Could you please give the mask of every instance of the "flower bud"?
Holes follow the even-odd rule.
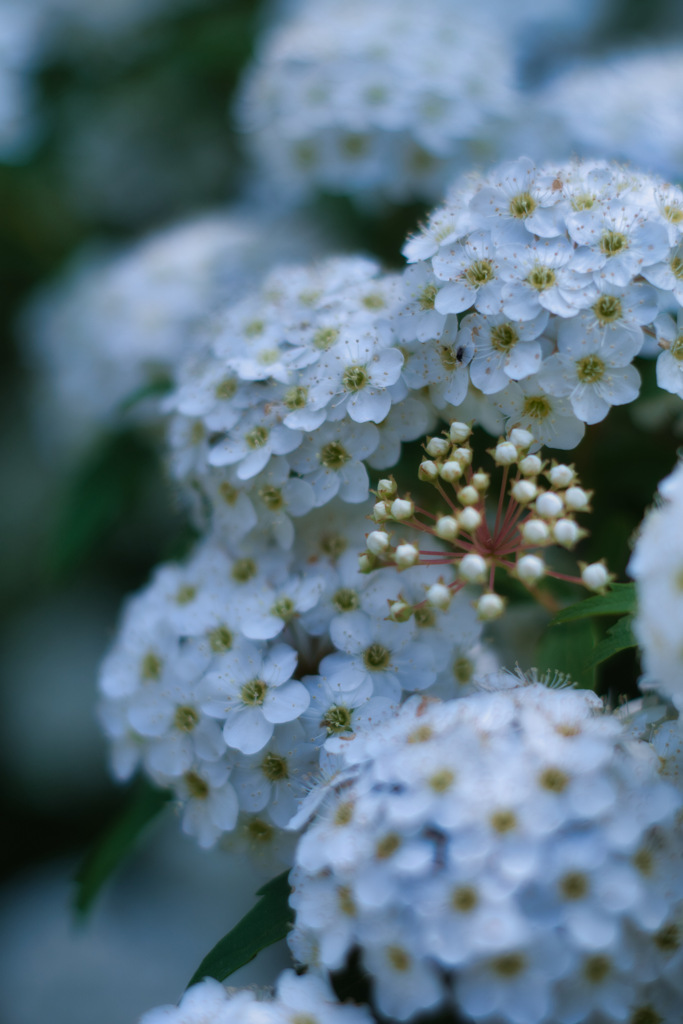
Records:
[[[394,497],[397,491],[397,486],[395,480],[384,478],[379,481],[377,489],[377,493],[380,498],[387,499]]]
[[[391,514],[397,521],[401,521],[409,519],[414,515],[415,509],[414,503],[410,500],[396,498],[391,505]]]
[[[480,500],[480,495],[476,488],[470,484],[458,490],[457,495],[458,499],[463,506],[468,506],[476,504]]]
[[[552,530],[553,536],[556,542],[565,547],[571,549],[576,544],[583,534],[583,532],[575,521],[568,518],[560,518],[554,524]]]
[[[368,550],[371,554],[379,556],[384,555],[388,550],[390,546],[390,536],[384,531],[373,531],[368,534],[366,543]]]
[[[524,539],[528,544],[535,545],[545,544],[550,539],[550,530],[547,524],[541,519],[537,519],[533,518],[528,520],[523,524],[521,532]]]
[[[521,428],[514,428],[509,435],[509,440],[519,449],[528,449],[535,440],[533,434],[528,430]]]
[[[464,470],[460,462],[454,460],[450,460],[442,465],[439,470],[439,474],[447,483],[452,483],[458,480],[462,475]]]
[[[526,554],[518,559],[516,567],[517,576],[523,583],[530,584],[534,584],[544,576],[545,572],[545,562],[539,557],[532,554]]]
[[[390,511],[385,501],[378,501],[373,507],[373,518],[375,522],[385,522],[390,516]]]
[[[476,553],[467,553],[461,560],[459,564],[459,573],[462,579],[469,583],[481,583],[485,582],[488,571],[488,567],[485,559],[480,555]]]
[[[474,486],[478,492],[482,493],[486,491],[490,484],[490,474],[480,471],[479,471],[473,474],[471,482],[472,486]]]
[[[475,605],[478,617],[484,621],[492,621],[498,618],[503,614],[505,606],[503,599],[498,595],[494,593],[488,593],[482,595],[478,600]]]
[[[451,448],[451,444],[445,437],[431,437],[426,446],[426,451],[429,456],[438,458],[446,456],[449,452]]]
[[[415,565],[419,558],[419,550],[414,544],[406,542],[398,545],[395,552],[394,559],[396,565],[400,568],[407,568]]]
[[[580,563],[581,569],[581,577],[582,581],[587,588],[594,591],[599,592],[605,589],[613,577],[612,576],[603,562],[598,562],[587,565]]]
[[[460,462],[464,466],[470,465],[473,455],[471,447],[457,447],[452,454],[452,458]]]
[[[428,604],[439,609],[443,610],[447,609],[450,603],[452,596],[450,589],[442,583],[436,583],[429,587],[426,593],[426,597]]]
[[[358,560],[359,572],[366,574],[372,571],[376,566],[376,561],[375,556],[368,552],[360,553]]]
[[[564,497],[565,503],[567,508],[573,511],[583,511],[589,508],[591,494],[578,486],[570,486],[566,491]]]
[[[455,539],[459,530],[459,526],[457,521],[453,516],[445,515],[439,518],[436,523],[434,529],[435,534],[441,539],[448,541]]]
[[[536,455],[528,455],[519,462],[519,469],[523,476],[536,476],[541,472],[543,464],[542,460]]]
[[[514,464],[518,459],[518,452],[516,446],[510,441],[503,441],[498,443],[493,451],[493,458],[497,465],[502,466],[508,466]]]
[[[450,428],[449,432],[451,441],[457,444],[461,444],[467,440],[471,433],[471,427],[467,424],[459,421],[455,421],[450,424]]]
[[[519,480],[511,487],[511,496],[521,505],[527,504],[536,498],[538,491],[537,485],[528,480]]]
[[[439,468],[432,460],[423,460],[418,470],[418,478],[423,481],[433,483],[438,479],[439,473]]]
[[[409,620],[413,613],[412,606],[400,600],[399,600],[390,604],[390,609],[389,616],[390,620],[397,622],[405,622]]]
[[[563,464],[556,464],[548,471],[547,475],[552,487],[565,488],[571,484],[575,477],[575,472],[570,466]]]
[[[482,520],[482,514],[472,506],[468,506],[458,513],[457,520],[460,527],[465,530],[471,532],[476,531],[481,524]]]
[[[563,503],[561,498],[552,491],[541,493],[537,498],[535,504],[536,512],[542,517],[548,519],[554,518],[560,515],[563,510]]]

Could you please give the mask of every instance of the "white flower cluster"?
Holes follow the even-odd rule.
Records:
[[[417,6],[406,0],[376,0],[370,5],[358,0],[306,0],[264,40],[256,63],[247,73],[237,111],[261,173],[292,193],[305,195],[317,189],[353,195],[373,195],[403,201],[414,195],[433,199],[441,195],[453,171],[488,149],[494,157],[500,152],[496,142],[515,101],[513,58],[509,40],[494,17],[483,24],[472,16],[472,8],[446,0],[428,0]]]
[[[496,570],[512,574],[535,595],[537,586],[547,575],[582,584],[591,590],[603,592],[612,578],[602,562],[580,563],[581,575],[572,577],[551,568],[539,550],[556,544],[571,551],[586,532],[576,523],[576,514],[590,510],[591,493],[584,490],[573,467],[565,464],[548,464],[537,454],[528,453],[535,439],[529,431],[516,427],[488,453],[502,470],[495,520],[487,521],[487,504],[491,504],[491,474],[473,466],[473,451],[470,441],[471,427],[454,420],[445,436],[429,438],[418,476],[434,486],[443,504],[436,512],[417,507],[411,499],[399,496],[394,480],[381,480],[372,516],[381,527],[367,536],[367,552],[360,561],[365,572],[390,563],[403,570],[416,565],[450,568],[456,573],[453,582],[433,581],[416,607],[401,597],[391,605],[391,617],[403,621],[429,607],[448,608],[454,595],[470,584],[486,588],[476,605],[480,618],[495,619],[504,611],[504,601],[495,591]],[[385,525],[394,522],[420,533],[428,544],[443,541],[449,548],[421,549],[420,542],[402,538],[394,545]],[[511,471],[514,475],[505,494]]]
[[[319,974],[340,969],[355,947],[373,983],[373,1003],[383,1016],[399,1020],[450,1004],[471,1020],[506,1020],[516,1024],[597,1024],[603,1020],[675,1021],[683,992],[683,882],[679,869],[681,795],[658,774],[659,759],[647,744],[633,741],[593,693],[533,684],[518,686],[510,676],[504,689],[441,704],[412,697],[394,718],[344,746],[345,770],[310,796],[295,825],[317,808],[317,815],[298,843],[291,900],[297,919],[289,942],[295,956]]]
[[[20,160],[26,156],[35,140],[39,128],[35,106],[34,85],[32,79],[35,66],[42,54],[44,25],[40,10],[33,4],[23,3],[19,0],[0,0],[0,163]]]
[[[187,991],[178,1006],[162,1006],[149,1011],[143,1015],[139,1024],[304,1024],[368,1024],[373,1024],[373,1018],[366,1008],[347,1003],[340,1004],[331,988],[321,979],[310,975],[298,976],[291,970],[285,970],[279,977],[275,993],[269,997],[251,990],[228,990],[217,981],[207,978]]]
[[[406,341],[404,377],[410,387],[416,375],[434,374],[429,391],[454,404],[464,396],[468,377],[506,417],[506,425],[528,428],[539,443],[570,449],[581,441],[585,425],[603,420],[612,405],[628,404],[638,396],[640,379],[631,361],[644,349],[646,334],[664,348],[657,371],[661,386],[683,395],[683,351],[673,319],[667,313],[680,309],[682,271],[683,193],[679,188],[606,162],[591,161],[536,167],[529,158],[495,167],[486,177],[460,183],[423,229],[406,243],[404,254],[413,265],[403,277],[410,299],[398,316],[397,333]]]
[[[536,113],[538,128],[545,133],[544,148],[556,149],[564,154],[575,153],[583,157],[607,157],[626,160],[675,180],[680,178],[683,159],[683,113],[677,99],[683,84],[683,50],[679,47],[659,47],[633,49],[571,67],[545,86]]]
[[[177,365],[191,347],[195,332],[222,305],[255,284],[273,260],[309,256],[321,247],[320,232],[303,218],[280,217],[275,210],[255,212],[238,208],[229,214],[222,211],[189,220],[149,236],[117,255],[83,252],[61,277],[36,294],[24,312],[22,326],[27,350],[43,384],[36,401],[38,415],[52,434],[58,422],[61,430],[81,437],[89,426],[120,421],[122,404],[150,384],[174,380]],[[158,416],[158,406],[148,401],[135,409]]]
[[[425,689],[451,696],[467,692],[473,675],[496,666],[479,645],[481,626],[465,597],[453,601],[447,612],[424,608],[408,625],[386,621],[389,597],[400,586],[394,570],[378,581],[358,573],[358,557],[348,539],[362,537],[363,519],[353,515],[335,532],[333,516],[308,515],[297,544],[291,551],[256,543],[240,557],[229,555],[213,535],[205,540],[186,563],[159,566],[150,584],[127,603],[115,643],[102,665],[100,676],[100,720],[112,746],[112,764],[116,777],[127,780],[140,765],[156,784],[173,790],[183,807],[183,828],[205,846],[213,845],[221,834],[239,827],[264,847],[289,820],[319,770],[333,771],[345,738],[386,718],[406,694]],[[426,583],[418,572],[411,582],[415,602]]]
[[[369,479],[366,466],[383,469],[398,462],[402,442],[423,435],[435,418],[430,404],[410,394],[402,375],[403,357],[389,320],[399,280],[397,275],[380,275],[377,265],[361,257],[339,257],[309,268],[286,267],[273,270],[257,291],[227,308],[216,320],[208,346],[191,358],[179,373],[179,388],[166,400],[166,408],[177,412],[169,428],[173,474],[204,495],[221,525],[244,535],[255,526],[269,530],[283,547],[291,547],[294,534],[290,519],[335,500],[359,504],[368,497]]]
[[[642,650],[645,679],[640,683],[664,692],[683,712],[683,649],[681,624],[683,620],[683,539],[681,535],[681,524],[683,513],[683,463],[659,484],[661,500],[644,519],[628,569],[637,584],[637,614],[634,624],[634,630]]]

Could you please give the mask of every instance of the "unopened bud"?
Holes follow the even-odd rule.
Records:
[[[450,460],[442,465],[439,470],[439,474],[443,480],[449,483],[452,483],[458,480],[462,475],[464,470],[462,465],[459,461]]]
[[[535,439],[531,432],[523,428],[514,428],[509,435],[509,440],[519,449],[523,450],[529,448]]]
[[[373,507],[373,519],[377,522],[384,522],[390,517],[390,511],[385,501],[378,501]]]
[[[450,589],[445,585],[441,583],[436,583],[429,587],[426,593],[427,602],[432,606],[443,610],[447,609],[450,603],[452,596]]]
[[[390,610],[389,617],[392,621],[399,622],[405,622],[409,620],[413,613],[413,607],[402,601],[398,600],[390,605]]]
[[[373,531],[368,534],[366,543],[369,552],[374,555],[381,556],[387,552],[390,546],[390,536],[384,531]]]
[[[470,506],[464,508],[458,514],[457,518],[459,526],[463,529],[469,532],[475,532],[481,524],[482,520],[482,514],[475,508]]]
[[[459,564],[459,573],[462,579],[469,583],[481,583],[485,582],[488,571],[488,567],[486,561],[481,555],[474,553],[467,553],[461,560]]]
[[[546,543],[550,537],[550,530],[548,524],[540,519],[529,519],[523,524],[521,532],[523,537],[526,542],[532,545],[540,545]]]
[[[516,565],[517,576],[523,583],[532,584],[541,579],[545,573],[545,562],[539,557],[532,554],[527,554],[519,558]]]
[[[359,572],[366,574],[372,571],[376,566],[376,558],[369,552],[360,553],[358,560]]]
[[[445,437],[432,437],[428,442],[425,449],[428,455],[437,458],[446,456],[449,452],[451,448],[451,443]]]
[[[576,486],[570,486],[565,492],[564,497],[565,503],[567,508],[574,511],[582,511],[588,509],[590,502],[591,494],[580,487]]]
[[[397,487],[395,480],[388,478],[384,478],[379,481],[377,489],[377,493],[380,498],[387,499],[393,498],[396,495]]]
[[[461,444],[467,440],[471,433],[471,427],[467,424],[459,421],[455,421],[450,424],[450,428],[449,432],[451,441],[457,444]]]
[[[590,590],[599,592],[605,589],[612,579],[612,576],[603,562],[598,562],[586,565],[581,565],[581,579],[585,586]]]
[[[490,474],[480,471],[479,471],[473,474],[471,482],[472,486],[474,486],[478,492],[482,493],[486,491],[490,484]]]
[[[436,523],[434,529],[435,534],[442,540],[450,541],[456,538],[459,531],[459,526],[457,521],[453,516],[445,515],[439,518]]]
[[[410,500],[404,499],[395,499],[391,505],[391,514],[397,521],[401,521],[409,519],[414,515],[415,509],[414,503]]]
[[[439,473],[439,468],[432,460],[423,460],[418,470],[418,478],[423,481],[433,483],[438,479]]]
[[[402,543],[397,546],[394,557],[395,564],[400,568],[407,568],[415,565],[419,558],[419,550],[414,544],[408,543]]]
[[[462,446],[455,449],[452,454],[452,458],[460,462],[464,466],[469,465],[472,461],[473,454],[471,448]]]
[[[515,445],[509,441],[504,441],[498,443],[493,451],[493,458],[497,465],[504,466],[508,466],[514,464],[518,459],[518,451]]]
[[[538,493],[537,485],[529,480],[519,480],[512,486],[511,491],[512,496],[518,503],[523,505],[528,503],[535,499]]]
[[[458,490],[457,495],[458,499],[463,506],[475,505],[480,500],[480,495],[475,486],[468,485]]]
[[[568,487],[573,481],[575,477],[575,472],[570,466],[563,464],[557,464],[550,469],[547,474],[549,481],[553,487],[564,488]]]
[[[568,518],[560,518],[554,524],[552,530],[553,536],[556,542],[570,550],[581,538],[584,532],[580,528],[576,522]]]
[[[542,460],[536,455],[526,455],[519,463],[519,469],[523,476],[537,476],[541,471],[543,464]]]
[[[484,621],[492,621],[499,618],[503,613],[505,608],[505,604],[502,598],[498,595],[494,593],[488,593],[482,595],[478,600],[475,605],[478,617]]]
[[[536,511],[542,518],[551,519],[557,517],[562,513],[564,505],[561,498],[551,490],[543,493],[537,497],[535,504]]]

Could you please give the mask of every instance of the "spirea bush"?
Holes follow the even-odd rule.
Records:
[[[159,406],[167,425],[168,470],[201,538],[183,561],[164,564],[125,607],[119,631],[100,672],[100,721],[110,741],[114,774],[124,780],[140,770],[180,805],[183,829],[207,848],[240,833],[290,868],[291,952],[322,1007],[310,1019],[341,1013],[331,994],[338,982],[382,1017],[402,1021],[436,1009],[466,1018],[523,1024],[674,1021],[680,990],[681,850],[677,712],[661,701],[633,726],[589,690],[577,690],[560,660],[551,673],[512,674],[501,668],[492,624],[525,593],[546,617],[633,612],[634,588],[620,584],[583,526],[600,480],[581,480],[576,467],[551,453],[578,447],[587,428],[638,398],[641,381],[633,359],[657,355],[655,378],[663,391],[680,392],[676,334],[683,192],[653,177],[601,161],[541,165],[522,158],[456,184],[405,247],[408,267],[392,274],[358,254],[274,268],[256,288],[219,306],[174,369],[175,384]],[[630,566],[641,594],[635,627],[652,684],[677,701],[676,475],[662,486],[668,503],[647,520]],[[178,1020],[227,1020],[232,1013],[283,1013],[251,995],[230,997],[207,981],[184,997]],[[595,595],[582,605],[561,611],[573,586]],[[617,651],[634,643],[627,618],[621,624]],[[405,448],[421,440],[423,455],[411,466]]]

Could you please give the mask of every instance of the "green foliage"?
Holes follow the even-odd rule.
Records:
[[[76,892],[74,900],[74,908],[79,916],[84,917],[89,911],[103,886],[127,857],[148,826],[160,813],[171,798],[171,793],[154,787],[140,777],[129,792],[128,797],[122,809],[86,856],[76,875]]]
[[[560,611],[553,620],[552,624],[556,625],[602,615],[628,615],[634,613],[636,608],[636,594],[634,582],[624,584],[613,584],[609,591],[603,595],[596,595],[582,600]]]
[[[586,664],[590,668],[602,663],[621,651],[637,646],[637,642],[632,630],[633,616],[624,616],[608,629],[606,635],[594,648]]]
[[[223,981],[238,969],[255,958],[260,951],[285,937],[294,918],[294,913],[288,902],[290,891],[288,872],[284,872],[258,890],[257,895],[261,897],[255,905],[235,927],[221,939],[202,961],[188,984],[188,988],[208,976]]]
[[[160,397],[166,394],[172,389],[173,383],[170,377],[160,377],[141,386],[126,397],[119,407],[119,413],[123,414],[144,400],[151,397]]]
[[[97,546],[128,512],[135,509],[150,480],[158,477],[158,458],[152,448],[134,431],[123,431],[102,438],[66,486],[48,557],[51,574],[60,577],[79,567],[95,550]]]
[[[538,646],[535,665],[540,672],[557,670],[570,677],[580,688],[595,689],[595,667],[587,663],[587,655],[595,646],[596,632],[594,623],[588,618],[565,623],[558,627],[546,629]]]

